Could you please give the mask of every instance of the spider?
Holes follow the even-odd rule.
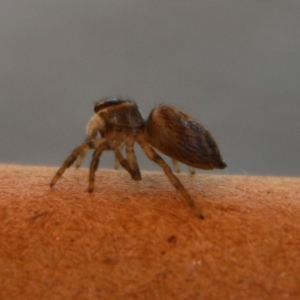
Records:
[[[147,120],[145,120],[134,101],[115,98],[105,98],[96,103],[94,107],[94,114],[87,126],[87,137],[84,143],[74,149],[58,170],[52,180],[49,186],[53,187],[65,171],[68,168],[76,161],[76,166],[79,167],[88,150],[94,149],[93,155],[90,165],[88,191],[93,193],[96,172],[102,152],[106,150],[110,150],[114,151],[115,156],[120,165],[126,170],[134,180],[141,180],[141,176],[134,150],[135,141],[139,144],[146,156],[160,166],[171,183],[181,194],[191,208],[195,209],[195,203],[180,181],[172,172],[170,167],[154,149],[156,149],[175,160],[192,167],[208,170],[213,169],[224,169],[227,165],[223,160],[217,145],[209,131],[204,128],[200,123],[182,111],[172,106],[163,104],[156,107],[152,110]],[[120,150],[121,145],[125,143],[126,151],[126,160],[123,156]],[[198,212],[199,217],[203,218],[202,212]],[[97,138],[99,132],[101,137]]]

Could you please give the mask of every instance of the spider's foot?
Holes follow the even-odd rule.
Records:
[[[94,184],[92,183],[90,183],[88,188],[88,192],[91,193],[93,192],[94,188]]]
[[[50,187],[53,188],[56,183],[58,179],[59,178],[55,178],[58,176],[55,176],[50,183]]]
[[[132,179],[138,181],[142,179],[140,172],[133,172],[131,175]]]
[[[193,210],[193,212],[199,219],[204,220],[205,218],[204,214],[198,209],[196,208],[192,208]]]

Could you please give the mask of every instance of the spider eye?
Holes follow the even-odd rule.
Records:
[[[120,100],[116,98],[106,98],[101,100],[97,103],[95,104],[94,108],[94,112],[96,113],[103,109],[113,106],[118,105],[124,102],[126,102],[126,100]]]

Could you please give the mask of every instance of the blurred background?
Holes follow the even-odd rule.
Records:
[[[97,0],[82,1],[78,0],[1,0],[0,5],[0,163],[59,166],[73,148],[84,140],[86,124],[92,115],[94,102],[105,96],[120,96],[136,100],[145,119],[154,106],[161,103],[175,105],[197,119],[211,131],[229,168],[220,172],[226,174],[254,174],[300,176],[300,4],[299,0],[248,1],[230,0],[189,1]],[[137,149],[141,170],[158,168]],[[101,166],[113,167],[113,153],[106,153],[101,160]],[[186,166],[181,166],[182,171],[187,171]]]

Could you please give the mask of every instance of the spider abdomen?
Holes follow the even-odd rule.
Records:
[[[167,105],[159,105],[153,109],[149,116],[147,123],[147,140],[151,145],[164,154],[187,165],[202,169],[224,169],[226,165],[222,158],[218,147],[210,132],[203,127],[199,122],[177,108]]]

